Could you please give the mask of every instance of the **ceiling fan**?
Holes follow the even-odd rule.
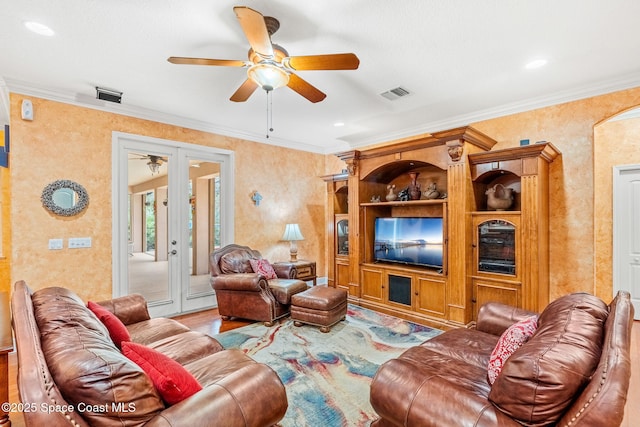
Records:
[[[268,92],[285,85],[310,101],[314,103],[321,101],[326,97],[324,93],[294,73],[298,70],[348,70],[357,69],[359,65],[359,60],[355,54],[349,53],[289,57],[287,52],[283,47],[271,42],[271,36],[278,30],[280,23],[276,18],[264,16],[259,12],[244,6],[237,6],[233,8],[245,35],[251,47],[248,54],[248,60],[231,60],[179,57],[169,57],[168,61],[175,64],[183,64],[240,67],[247,68],[247,78],[229,99],[235,102],[245,102],[259,86]]]

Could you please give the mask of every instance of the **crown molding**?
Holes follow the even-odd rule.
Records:
[[[634,73],[620,78],[606,81],[595,84],[582,86],[567,90],[557,92],[549,96],[532,98],[466,114],[426,123],[416,127],[407,128],[400,131],[383,134],[379,134],[374,137],[350,141],[351,148],[357,148],[405,138],[417,135],[465,126],[482,121],[524,112],[588,98],[637,87],[640,87],[640,74]]]
[[[349,149],[359,148],[414,136],[468,125],[477,122],[588,98],[640,86],[640,75],[635,73],[623,77],[589,85],[582,86],[554,93],[553,95],[533,98],[443,119],[429,122],[417,126],[361,138],[337,139],[333,145],[323,147],[275,137],[266,138],[264,135],[242,131],[202,121],[187,118],[140,107],[112,103],[96,99],[86,95],[78,95],[42,87],[29,83],[12,79],[0,79],[0,124],[9,124],[9,93],[16,93],[132,117],[255,142],[292,149],[321,154],[333,154]]]
[[[9,93],[20,93],[20,94],[102,111],[186,128],[275,146],[327,155],[325,148],[290,140],[274,137],[267,138],[262,135],[221,126],[207,122],[187,118],[140,107],[103,101],[86,95],[54,90],[18,80],[4,78],[4,80],[0,79],[0,121],[4,119],[2,106],[6,111],[6,123],[9,124]]]

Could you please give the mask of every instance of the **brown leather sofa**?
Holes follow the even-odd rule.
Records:
[[[630,346],[633,312],[629,293],[620,291],[610,305],[591,295],[582,293],[564,296],[548,305],[538,318],[538,327],[533,336],[507,359],[492,386],[486,378],[489,358],[501,334],[512,324],[534,313],[495,303],[486,304],[479,312],[476,329],[457,329],[451,330],[406,351],[399,358],[388,361],[380,367],[371,385],[370,402],[380,417],[371,427],[408,426],[549,426],[618,426],[622,422],[631,371]]]
[[[189,329],[175,320],[163,318],[149,318],[146,302],[137,294],[100,303],[119,318],[127,327],[132,341],[148,346],[170,357],[186,368],[202,386],[202,390],[171,406],[165,404],[144,371],[124,356],[110,338],[109,332],[79,297],[69,290],[58,287],[44,288],[32,293],[24,282],[15,283],[12,298],[12,313],[18,360],[18,385],[21,402],[25,405],[24,416],[27,426],[217,426],[269,426],[278,423],[284,415],[288,405],[284,386],[271,367],[256,362],[238,350],[224,350],[216,339]]]
[[[292,296],[307,289],[306,283],[296,279],[297,271],[292,265],[273,267],[278,278],[268,280],[262,275],[253,271],[249,261],[262,259],[261,253],[246,246],[231,244],[210,253],[210,263],[211,285],[216,292],[219,314],[225,319],[235,317],[265,322],[265,326],[272,326],[274,321],[289,314]]]

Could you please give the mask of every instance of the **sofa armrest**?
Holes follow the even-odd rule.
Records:
[[[133,324],[150,319],[146,301],[142,295],[138,294],[132,294],[112,299],[98,302],[98,304],[104,307],[119,318],[125,325]]]
[[[236,274],[231,274],[215,276],[211,277],[211,285],[215,291],[222,290],[260,292],[268,287],[266,279],[257,273],[238,273]]]
[[[485,304],[480,308],[476,324],[476,329],[480,331],[499,336],[509,327],[515,323],[528,317],[539,314],[538,313],[526,310],[500,303],[494,302],[490,302]]]
[[[202,425],[216,425],[215,421],[222,423],[227,427],[264,426],[276,425],[284,416],[288,406],[287,398],[284,386],[275,372],[267,365],[256,363],[228,375],[214,384],[206,386],[202,390],[181,402],[166,409],[147,423],[145,427],[156,427]]]

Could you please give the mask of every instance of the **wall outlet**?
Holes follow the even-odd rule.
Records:
[[[59,250],[63,249],[63,239],[49,239],[48,245],[48,249],[51,250]]]
[[[91,237],[83,237],[79,238],[69,238],[69,242],[68,246],[70,249],[77,248],[90,248],[92,244],[91,239]]]

